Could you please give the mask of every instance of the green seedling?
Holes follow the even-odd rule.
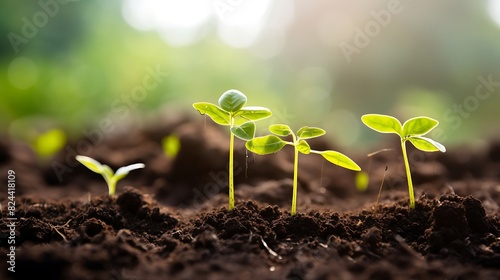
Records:
[[[352,160],[343,154],[332,150],[320,151],[312,150],[306,140],[324,135],[326,133],[323,129],[314,127],[303,127],[298,130],[297,134],[293,133],[289,126],[281,124],[274,124],[269,127],[269,131],[274,135],[269,135],[255,138],[247,142],[246,145],[247,149],[252,152],[260,155],[264,155],[279,152],[285,145],[290,145],[294,147],[294,170],[291,215],[296,215],[297,190],[298,162],[299,152],[303,154],[308,154],[313,153],[322,155],[325,159],[334,164],[351,170],[359,171],[362,169]],[[292,135],[292,142],[282,140],[280,137],[284,137]]]
[[[410,208],[415,209],[415,201],[410,169],[406,148],[406,142],[410,141],[417,149],[428,152],[434,152],[438,151],[445,152],[446,150],[444,146],[436,141],[423,136],[436,127],[439,123],[438,121],[428,117],[422,116],[409,119],[401,126],[401,122],[392,116],[376,114],[369,114],[361,116],[362,122],[370,128],[381,133],[393,133],[399,135],[401,140],[401,146],[407,177],[410,202]]]
[[[247,97],[241,92],[237,90],[229,90],[222,94],[218,101],[219,106],[215,105],[211,103],[203,102],[194,103],[193,106],[201,115],[206,114],[217,124],[230,127],[229,167],[229,208],[230,210],[234,209],[235,204],[234,195],[234,178],[233,169],[234,147],[234,140],[235,136],[243,140],[247,141],[255,137],[255,125],[254,121],[260,120],[268,117],[272,115],[271,111],[267,108],[258,106],[253,106],[243,107],[247,101]]]
[[[122,179],[131,171],[137,169],[143,168],[146,166],[142,163],[131,164],[127,166],[121,167],[114,173],[108,165],[102,164],[94,159],[86,156],[77,155],[76,158],[77,160],[92,171],[96,173],[101,174],[104,178],[108,186],[109,196],[113,196],[115,194],[116,186],[117,182]]]

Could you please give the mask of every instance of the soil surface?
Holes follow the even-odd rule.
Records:
[[[5,183],[10,170],[15,173],[15,213],[8,212],[9,201],[6,183],[0,193],[1,212],[0,233],[0,279],[7,279],[211,279],[487,279],[500,279],[500,141],[491,141],[482,148],[456,148],[444,153],[424,153],[408,147],[417,201],[415,209],[409,209],[406,179],[398,142],[384,143],[396,149],[368,157],[359,151],[348,151],[334,145],[325,137],[310,142],[312,149],[336,149],[353,158],[370,176],[367,191],[357,191],[355,183],[356,173],[330,164],[317,155],[301,155],[299,166],[298,214],[290,217],[293,165],[293,151],[287,147],[278,153],[266,156],[246,154],[243,141],[236,141],[235,162],[236,209],[229,211],[227,207],[227,167],[229,138],[226,132],[209,121],[192,121],[182,118],[168,118],[155,127],[136,128],[104,137],[100,131],[92,131],[84,138],[70,143],[59,154],[49,159],[38,159],[28,146],[4,137],[0,141],[0,175]],[[76,154],[88,155],[116,170],[120,166],[138,162],[146,163],[146,168],[133,171],[119,183],[115,197],[107,197],[107,188],[101,176],[90,171],[74,160]],[[169,134],[178,135],[182,147],[175,158],[167,157],[162,149],[162,139]],[[11,240],[15,241],[15,272],[8,271],[11,251]],[[381,196],[376,199],[382,184]]]

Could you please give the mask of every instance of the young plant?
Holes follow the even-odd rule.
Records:
[[[294,147],[294,170],[291,215],[296,215],[297,188],[298,168],[298,162],[299,152],[303,154],[308,154],[313,153],[322,155],[325,159],[334,164],[351,170],[359,171],[362,169],[352,160],[343,154],[332,150],[320,151],[312,150],[306,140],[324,135],[326,133],[323,129],[314,127],[303,127],[298,130],[297,134],[293,133],[289,126],[281,124],[274,124],[269,127],[269,131],[274,135],[269,135],[255,138],[247,142],[246,145],[247,149],[252,152],[260,155],[264,155],[278,152],[280,150],[286,145],[290,145]],[[279,137],[285,137],[290,135],[292,136],[292,142],[284,141]]]
[[[219,106],[210,103],[204,102],[193,103],[193,107],[202,115],[206,114],[217,124],[230,127],[229,167],[229,209],[232,210],[235,204],[234,195],[234,176],[233,169],[234,147],[234,140],[235,136],[243,140],[247,141],[251,139],[255,136],[255,125],[254,121],[260,120],[268,117],[272,115],[271,111],[268,108],[257,106],[242,107],[247,103],[247,97],[241,92],[235,89],[226,91],[222,94],[218,101]]]
[[[76,159],[92,171],[102,175],[107,183],[109,192],[109,196],[113,196],[115,194],[116,186],[117,182],[122,179],[131,171],[137,169],[143,168],[146,166],[142,163],[138,163],[126,166],[120,168],[114,173],[108,165],[102,164],[95,160],[89,157],[85,156],[77,155]]]
[[[417,149],[428,152],[434,152],[438,151],[445,152],[446,150],[443,145],[429,138],[423,136],[436,127],[439,123],[438,121],[428,117],[422,116],[409,119],[402,126],[399,120],[391,116],[376,114],[369,114],[361,116],[362,122],[370,128],[381,133],[394,133],[400,136],[402,151],[407,177],[410,202],[410,208],[415,209],[415,201],[410,169],[406,148],[406,142],[410,141]]]

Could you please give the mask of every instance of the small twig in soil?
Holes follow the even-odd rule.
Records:
[[[65,242],[69,242],[68,241],[65,235],[58,230],[58,228],[62,228],[66,227],[69,223],[70,221],[71,223],[71,219],[69,219],[65,224],[57,226],[55,226],[49,223],[50,227],[54,230],[62,237]]]
[[[283,258],[280,256],[274,251],[269,247],[262,237],[260,237],[261,241],[263,245],[272,256],[278,258],[280,260]]]
[[[380,186],[377,198],[375,207],[377,210],[379,201],[381,194],[382,188],[384,183],[386,174],[388,169],[388,166],[386,166],[384,172],[383,178]]]
[[[381,149],[371,153],[366,156],[371,157],[378,154],[382,152],[385,152],[395,150],[392,148],[384,148],[386,149]]]
[[[399,235],[395,235],[394,239],[395,239],[402,249],[417,259],[422,260],[424,260],[424,258],[421,254],[417,252],[408,245],[404,239],[404,238]]]

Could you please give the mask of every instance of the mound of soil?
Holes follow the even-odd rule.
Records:
[[[0,172],[6,182],[9,170],[15,171],[15,207],[13,217],[8,208],[7,187],[1,195],[2,215],[0,230],[0,279],[26,279],[33,276],[51,279],[500,279],[500,142],[493,141],[481,150],[457,149],[444,153],[425,153],[409,148],[417,200],[415,209],[408,209],[408,195],[402,158],[397,150],[368,157],[347,152],[371,177],[366,192],[356,191],[355,173],[332,165],[315,155],[300,156],[298,215],[289,215],[293,171],[293,151],[285,148],[281,153],[266,156],[247,155],[242,141],[237,141],[235,161],[236,209],[227,210],[227,180],[228,138],[225,132],[208,123],[176,119],[157,127],[129,130],[126,134],[109,136],[95,135],[71,143],[51,160],[40,161],[27,146],[4,137],[0,142]],[[85,154],[109,165],[114,170],[123,165],[144,162],[147,168],[133,171],[118,184],[116,197],[108,197],[104,179],[74,161],[75,154]],[[160,142],[169,134],[176,134],[181,141],[181,149],[175,158],[166,157]],[[323,138],[310,142],[314,149],[338,149]],[[10,240],[15,240],[15,272],[10,271],[11,247]],[[378,203],[377,195],[382,184],[383,188]],[[12,217],[16,218],[12,228]]]

